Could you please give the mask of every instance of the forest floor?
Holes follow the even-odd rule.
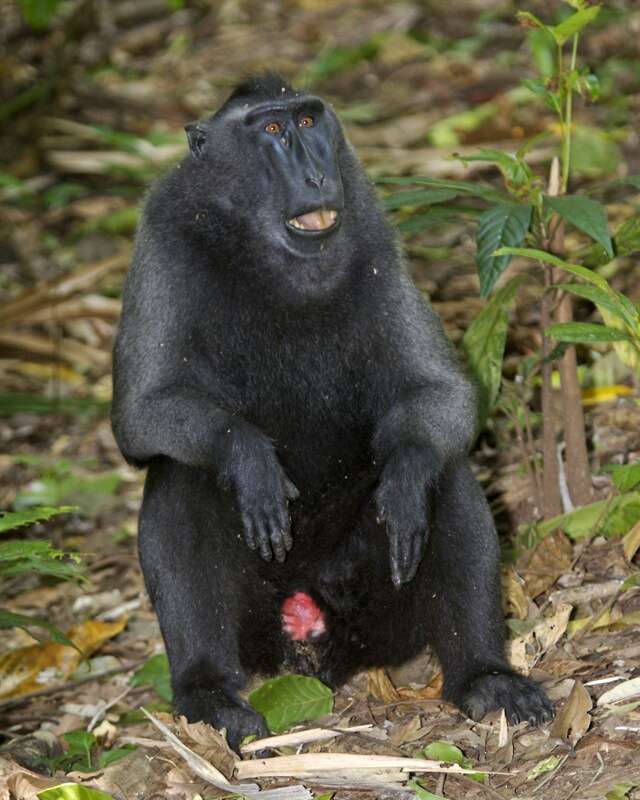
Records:
[[[144,476],[123,464],[108,421],[110,350],[140,199],[150,179],[184,152],[183,124],[215,110],[237,78],[268,67],[310,83],[342,113],[351,140],[371,175],[496,176],[492,171],[449,158],[478,146],[508,148],[547,125],[539,105],[522,101],[514,90],[531,69],[522,29],[512,20],[516,4],[476,0],[429,4],[306,0],[260,3],[225,0],[215,12],[202,4],[115,1],[86,19],[75,18],[35,36],[24,30],[10,2],[2,10],[3,36],[10,47],[12,79],[19,98],[36,86],[35,98],[12,110],[0,141],[9,165],[0,189],[0,509],[69,504],[78,510],[21,534],[29,538],[52,537],[55,546],[81,554],[89,584],[7,578],[1,587],[1,604],[12,611],[41,616],[81,637],[92,671],[71,648],[38,643],[22,629],[4,630],[0,649],[0,800],[30,800],[63,777],[126,799],[228,797],[204,778],[195,760],[177,752],[139,710],[142,705],[172,727],[185,745],[228,775],[231,758],[217,737],[204,727],[170,723],[165,674],[157,660],[133,681],[131,676],[163,650],[157,622],[144,591],[136,553],[136,522]],[[605,505],[577,532],[558,528],[540,541],[527,536],[537,511],[524,451],[507,417],[496,413],[474,451],[474,466],[492,504],[505,552],[503,573],[510,656],[516,667],[543,682],[558,711],[550,727],[508,726],[499,713],[474,723],[439,698],[439,668],[429,653],[402,669],[361,674],[336,694],[333,712],[308,724],[306,728],[366,727],[280,752],[424,757],[424,747],[443,741],[459,747],[467,767],[491,773],[484,780],[450,773],[416,773],[413,788],[395,766],[351,772],[338,758],[324,776],[258,778],[262,788],[304,783],[319,797],[355,798],[640,798],[640,526],[607,519],[612,483],[603,466],[640,460],[640,407],[635,396],[608,398],[603,390],[586,409],[595,494]],[[637,131],[630,122],[640,113],[640,13],[632,1],[615,3],[609,23],[590,37],[585,53],[608,90],[601,106],[581,107],[576,114],[586,131],[606,123],[612,145],[602,156],[602,172],[638,172]],[[430,298],[455,344],[481,308],[471,232],[461,224],[441,224],[405,241],[413,278]],[[514,313],[507,346],[506,373],[539,348],[536,304],[525,296]],[[627,379],[615,357],[604,351],[589,356],[584,373],[597,385],[618,385]],[[63,759],[62,736],[89,727],[97,740],[94,760]],[[628,259],[614,277],[616,288],[640,303],[639,266]],[[539,1],[526,7],[548,17],[557,4]],[[539,170],[548,169],[549,152],[541,153]],[[638,515],[639,497],[627,512]]]

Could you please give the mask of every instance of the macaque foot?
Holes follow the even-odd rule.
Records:
[[[225,728],[228,745],[237,752],[243,739],[248,736],[254,736],[258,738],[269,736],[269,731],[262,716],[251,708],[248,704],[240,699],[232,700],[225,697],[226,703],[221,702],[219,690],[197,689],[181,696],[177,696],[175,700],[175,706],[178,713],[184,714],[189,722],[203,721],[219,730]]]
[[[464,693],[458,706],[473,720],[480,720],[490,711],[504,707],[508,723],[515,724],[526,720],[533,727],[547,723],[554,717],[554,709],[542,688],[534,682],[513,672],[501,672],[496,670],[475,678]]]

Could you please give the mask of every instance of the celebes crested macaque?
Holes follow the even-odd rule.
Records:
[[[468,453],[475,426],[475,398],[437,318],[408,277],[393,232],[332,108],[318,97],[295,91],[277,75],[265,75],[241,84],[213,117],[186,127],[191,152],[149,193],[138,232],[133,263],[126,283],[122,321],[115,346],[113,427],[126,460],[148,468],[139,532],[140,559],[168,652],[177,711],[226,729],[233,747],[246,735],[266,733],[264,720],[238,696],[251,672],[272,673],[282,668],[314,675],[334,687],[365,666],[400,664],[431,643],[444,669],[444,696],[476,720],[493,708],[504,707],[509,720],[548,721],[553,709],[540,687],[510,669],[504,657],[497,536],[486,502],[469,466]]]

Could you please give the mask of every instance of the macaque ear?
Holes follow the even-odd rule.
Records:
[[[191,153],[194,157],[198,158],[201,156],[206,140],[206,131],[202,125],[196,121],[185,125],[185,129]]]

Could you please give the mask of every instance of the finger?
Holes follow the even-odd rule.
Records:
[[[381,525],[384,521],[386,516],[385,508],[385,504],[383,498],[382,493],[379,492],[375,494],[374,500],[376,515],[376,522]]]
[[[269,562],[272,560],[273,556],[270,537],[267,528],[262,520],[255,523],[260,554],[263,560]]]
[[[291,550],[293,543],[293,539],[290,527],[290,524],[283,528],[282,531],[283,539],[285,547],[287,551]]]
[[[277,561],[282,564],[286,557],[286,550],[283,533],[282,529],[276,519],[272,518],[269,522],[269,532],[271,547]]]
[[[279,532],[281,533],[285,548],[287,551],[291,549],[293,542],[291,531],[291,520],[287,509],[283,504],[279,506],[276,512]]]
[[[421,560],[422,552],[422,537],[419,531],[412,539],[412,543],[410,557],[410,572],[408,580],[412,580],[414,578]]]
[[[390,533],[390,558],[391,578],[394,585],[397,589],[402,584],[402,578],[399,563],[399,545],[398,536],[394,533]]]
[[[277,505],[274,510],[274,516],[276,517],[278,526],[280,530],[288,530],[290,527],[290,519],[288,511],[285,502],[281,500]]]
[[[273,531],[271,535],[271,546],[277,562],[282,564],[285,560],[287,551],[284,542],[281,531]]]
[[[284,489],[286,497],[290,500],[296,500],[300,496],[300,492],[294,484],[285,476],[284,483]]]
[[[244,538],[247,545],[251,550],[256,550],[258,546],[254,529],[253,523],[250,516],[244,512],[242,515],[242,519]]]

